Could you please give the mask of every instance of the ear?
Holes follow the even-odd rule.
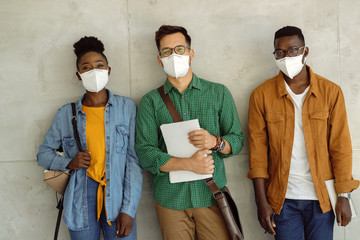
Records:
[[[192,48],[190,51],[190,61],[193,61],[194,57],[194,51]]]
[[[78,71],[77,73],[76,71],[76,75],[79,81],[83,81],[82,80]]]
[[[157,55],[157,59],[159,63],[159,64],[162,68],[163,66],[161,59],[159,55]]]
[[[306,56],[307,57],[309,53],[309,49],[307,46],[304,51],[303,57],[302,60],[303,65],[305,61]]]
[[[307,47],[306,46],[304,56],[307,57],[309,53],[309,48]]]
[[[110,76],[111,71],[111,67],[109,65],[108,67],[108,75]]]

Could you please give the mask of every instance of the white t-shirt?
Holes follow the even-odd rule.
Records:
[[[297,94],[293,93],[289,86],[285,81],[286,88],[292,99],[294,104],[295,114],[295,119],[294,140],[293,144],[289,176],[286,195],[285,198],[290,199],[314,200],[318,200],[318,198],[315,190],[309,165],[305,142],[303,129],[302,118],[302,111],[303,103],[305,99],[306,95],[309,90],[309,85],[302,94]]]

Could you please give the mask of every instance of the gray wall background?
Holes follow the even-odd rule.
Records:
[[[285,1],[237,0],[219,1],[213,0],[181,1],[159,0],[109,0],[105,1],[77,0],[58,1],[44,0],[0,0],[0,133],[0,187],[1,191],[0,218],[0,239],[52,239],[56,219],[55,194],[42,180],[43,170],[36,164],[36,153],[57,109],[65,103],[77,100],[85,91],[75,75],[75,59],[72,44],[85,35],[98,36],[104,43],[112,71],[108,87],[115,93],[133,98],[138,102],[145,93],[162,84],[165,76],[156,59],[157,52],[154,40],[154,33],[161,24],[181,25],[187,28],[193,40],[192,46],[195,52],[193,69],[200,77],[225,84],[231,91],[235,99],[243,129],[247,135],[247,113],[249,96],[255,87],[278,72],[272,54],[274,31],[286,25],[295,25],[302,28],[310,51],[308,62],[315,72],[340,85],[345,95],[354,155],[353,173],[355,178],[360,179],[360,85],[359,81],[360,47],[359,17],[360,1],[354,0],[289,0]],[[226,160],[228,183],[238,205],[246,237],[250,240],[271,239],[270,235],[265,237],[258,222],[251,181],[246,178],[248,167],[248,148],[247,141],[241,154]],[[151,179],[149,174],[145,172],[143,192],[137,215],[137,232],[139,240],[156,240],[161,239],[153,206]],[[335,226],[335,240],[359,240],[360,219],[356,218],[345,228]],[[62,223],[59,239],[69,239],[67,230]],[[354,202],[360,210],[360,190],[353,193]]]

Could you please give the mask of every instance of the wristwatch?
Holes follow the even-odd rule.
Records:
[[[215,152],[224,150],[225,146],[225,142],[223,138],[219,137],[218,135],[214,135],[214,136],[216,139],[216,143],[215,147],[211,149],[211,150]]]
[[[219,138],[221,139],[219,144],[218,151],[220,151],[224,150],[225,146],[225,142],[223,138]]]
[[[347,193],[340,193],[336,196],[340,197],[344,197],[348,199],[351,199],[351,193],[349,192]]]

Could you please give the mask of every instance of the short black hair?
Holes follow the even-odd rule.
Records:
[[[77,57],[76,65],[78,66],[78,63],[82,56],[87,53],[90,52],[96,52],[102,55],[105,59],[108,64],[108,61],[106,57],[103,52],[105,51],[104,45],[100,40],[95,37],[91,36],[90,37],[86,36],[85,36],[80,39],[80,40],[73,44],[74,50],[74,52]]]
[[[276,31],[274,39],[274,43],[275,45],[275,40],[282,37],[289,36],[294,36],[294,35],[298,36],[298,37],[305,45],[305,40],[301,29],[297,27],[293,26],[286,26]]]
[[[162,25],[155,34],[155,39],[158,50],[160,50],[160,41],[163,37],[167,35],[172,34],[179,32],[183,34],[189,47],[191,47],[191,38],[188,34],[186,29],[184,27],[180,26]]]

